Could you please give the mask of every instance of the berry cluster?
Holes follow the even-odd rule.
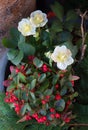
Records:
[[[62,122],[68,123],[70,122],[72,115],[72,113],[68,114],[70,109],[69,109],[72,104],[72,102],[70,98],[69,99],[68,91],[69,91],[70,94],[70,90],[69,90],[65,93],[67,93],[67,97],[65,97],[62,93],[61,95],[61,91],[65,83],[66,82],[62,82],[66,79],[64,78],[65,76],[67,71],[57,71],[55,74],[55,71],[51,70],[51,66],[50,68],[46,63],[43,63],[41,67],[38,68],[34,62],[33,61],[35,57],[33,56],[28,56],[29,64],[24,64],[14,67],[16,66],[10,66],[10,70],[11,74],[9,75],[8,80],[4,81],[4,86],[8,87],[7,88],[6,96],[5,98],[5,102],[12,105],[17,115],[22,116],[24,122],[25,121],[35,119],[38,123],[42,123],[48,125],[56,123],[57,126],[59,120],[59,123],[64,123]],[[69,80],[70,84],[71,82],[72,87],[74,86],[74,82],[73,80]],[[57,74],[57,78],[56,76]],[[15,80],[14,78],[15,76]],[[10,87],[11,85],[11,89]]]

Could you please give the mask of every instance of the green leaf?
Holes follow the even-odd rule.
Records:
[[[20,34],[20,37],[18,43],[18,48],[26,55],[34,55],[35,51],[35,48],[30,44],[25,42],[25,37],[24,36]]]
[[[16,48],[17,44],[14,44],[14,42],[12,40],[5,37],[5,38],[2,39],[2,44],[7,48]]]
[[[42,30],[41,35],[42,36],[40,36],[43,41],[49,41],[49,32]]]
[[[36,83],[36,79],[33,79],[30,84],[29,87],[29,88],[31,91],[34,87],[35,89]]]
[[[62,99],[59,100],[55,102],[55,108],[56,106],[57,111],[63,111],[65,107],[65,101]]]
[[[12,28],[11,27],[10,32],[11,37],[13,40],[17,45],[20,35],[20,33],[17,28]]]
[[[32,45],[25,42],[20,42],[18,43],[18,47],[25,55],[29,56],[27,55],[34,55],[35,53],[35,49]]]
[[[72,32],[75,25],[75,23],[70,21],[68,21],[64,23],[64,28],[69,31]]]
[[[6,37],[2,39],[2,41],[3,45],[7,48],[16,48],[17,47],[20,34],[18,30],[15,28],[11,28],[10,33],[10,37],[11,35],[10,39],[6,38]]]
[[[76,45],[73,45],[71,41],[67,41],[63,43],[68,49],[71,49],[69,50],[73,53],[72,54],[73,59],[76,55],[78,51],[78,49]]]
[[[35,57],[33,61],[34,65],[38,68],[41,68],[43,64],[43,61],[42,61],[36,57]]]
[[[21,107],[21,111],[22,117],[26,112],[27,106],[25,105],[23,105],[22,109]]]
[[[67,88],[65,86],[62,90],[61,88],[60,95],[63,96],[67,93]]]
[[[42,42],[42,46],[43,45],[47,47],[49,42],[47,41],[49,40],[45,40]]]
[[[57,18],[59,18],[60,22],[61,21],[63,20],[64,12],[63,6],[61,5],[57,2],[55,2],[53,6],[52,4],[51,7],[52,11],[56,14]]]
[[[41,109],[40,112],[41,115],[46,115],[46,110],[45,109]]]
[[[20,44],[25,43],[25,35],[24,37],[21,33],[19,39],[18,43]]]
[[[8,60],[10,60],[13,64],[18,65],[21,61],[23,59],[23,55],[22,51],[19,51],[14,49],[10,49],[7,54],[8,58]]]
[[[52,85],[53,84],[54,86],[57,82],[59,78],[59,75],[53,75]]]
[[[44,81],[46,78],[46,74],[44,73],[40,75],[38,79],[39,83],[45,82]]]
[[[25,103],[21,110],[21,114],[23,115],[28,111],[26,110],[31,111],[31,108],[28,103]]]
[[[28,67],[28,71],[27,69],[26,73],[28,75],[32,73],[31,68],[29,69]]]
[[[31,96],[33,100],[33,104],[34,103],[36,102],[36,98],[34,93],[33,92],[29,92],[29,93]]]
[[[57,33],[63,31],[63,29],[62,22],[58,21],[55,21],[52,25],[50,29],[51,31]]]
[[[7,91],[9,91],[15,88],[15,86],[13,85],[11,85],[7,87]]]
[[[70,32],[68,31],[62,31],[62,32],[58,34],[59,40],[61,42],[71,41],[73,37],[72,36]]]
[[[67,13],[66,17],[66,21],[70,21],[69,20],[73,21],[73,20],[77,19],[78,15],[77,14],[74,10],[69,10]]]
[[[38,88],[38,91],[44,92],[44,90],[46,90],[49,86],[49,82],[46,78],[45,82],[41,83],[43,84]]]
[[[71,96],[70,94],[70,98],[71,100],[78,96],[78,92],[73,93]]]
[[[26,76],[20,72],[18,73],[19,79],[20,81],[26,83]]]
[[[46,95],[51,95],[53,91],[53,89],[48,89],[43,93]]]

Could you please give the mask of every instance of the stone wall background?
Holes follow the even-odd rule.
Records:
[[[10,28],[14,26],[17,26],[18,21],[22,18],[25,17],[29,16],[31,11],[35,10],[36,6],[36,0],[0,0],[0,58],[1,58],[3,54],[6,49],[2,46],[1,41],[2,38],[7,35]]]

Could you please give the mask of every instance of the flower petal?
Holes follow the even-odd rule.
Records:
[[[47,15],[46,14],[39,10],[32,12],[30,16],[30,22],[36,27],[41,27],[46,26],[44,25],[48,22]]]
[[[71,57],[69,57],[66,62],[68,64],[66,65],[71,65],[74,61],[75,60]]]
[[[18,23],[18,29],[22,34],[22,35],[26,36],[33,35],[36,33],[36,29],[31,23],[29,20],[30,19],[24,18]]]
[[[67,64],[63,63],[57,63],[57,67],[62,70],[65,70],[67,68]]]

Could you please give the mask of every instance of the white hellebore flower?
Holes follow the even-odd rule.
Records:
[[[42,27],[48,22],[47,15],[41,11],[39,10],[32,12],[30,16],[30,20],[32,24],[34,24],[35,27]]]
[[[64,46],[57,46],[54,50],[54,51],[51,56],[51,59],[55,62],[57,63],[57,67],[62,70],[65,70],[69,64],[70,66],[74,61],[72,57],[71,58],[72,54],[71,52],[66,46],[62,45]]]
[[[35,25],[34,27],[28,18],[23,18],[18,24],[18,29],[22,34],[22,35],[26,36],[33,35],[37,32],[36,31]]]

